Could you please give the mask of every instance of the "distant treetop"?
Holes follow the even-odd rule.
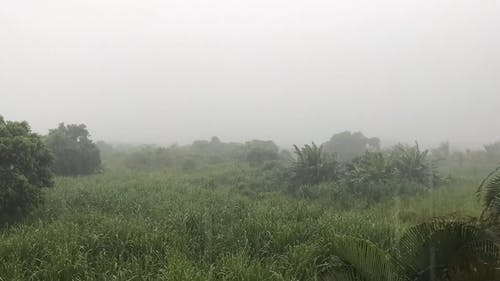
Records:
[[[336,154],[338,159],[344,161],[349,161],[359,156],[363,155],[365,151],[372,151],[380,149],[380,139],[375,137],[369,138],[365,136],[361,132],[357,132],[343,131],[345,132],[338,133],[332,136],[330,140],[322,144],[324,152],[329,153]]]
[[[52,151],[56,158],[53,167],[53,171],[58,175],[63,175],[67,176],[72,175],[85,175],[97,172],[100,168],[101,162],[99,149],[90,139],[90,134],[84,124],[73,124],[65,125],[64,123],[60,123],[58,128],[50,130],[46,140],[47,145]]]

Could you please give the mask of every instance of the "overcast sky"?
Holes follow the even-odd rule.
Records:
[[[500,139],[500,1],[496,0],[260,0],[166,0],[162,1],[136,0],[32,0],[0,0],[0,114],[9,120],[27,120],[35,131],[45,133],[60,122],[87,124],[94,138],[112,141],[157,143],[185,143],[217,135],[224,141],[241,141],[251,139],[272,139],[282,144],[326,141],[335,131],[352,130],[389,140],[435,142],[445,140],[465,145],[475,145]]]

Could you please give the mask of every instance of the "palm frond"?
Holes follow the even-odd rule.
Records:
[[[398,247],[396,255],[401,263],[405,265],[407,274],[416,280],[447,280],[450,270],[458,268],[463,268],[471,265],[487,263],[491,266],[498,264],[498,257],[500,254],[500,250],[497,245],[488,240],[484,230],[475,223],[466,221],[435,219],[410,228],[401,238]]]
[[[498,167],[485,178],[481,183],[478,188],[478,194],[482,197],[483,201],[484,208],[481,216],[481,220],[489,223],[487,224],[497,224],[500,216],[500,167]]]
[[[491,241],[485,240],[473,242],[461,249],[461,252],[457,254],[457,259],[448,268],[446,273],[448,280],[456,281],[481,280],[500,280],[500,249],[498,245]]]
[[[349,280],[356,281],[360,280],[367,281],[404,281],[408,280],[403,274],[402,268],[398,264],[392,257],[374,244],[369,241],[347,236],[336,236],[333,240],[331,247],[333,252],[344,264],[342,267],[335,267],[328,273],[331,279],[324,280]]]

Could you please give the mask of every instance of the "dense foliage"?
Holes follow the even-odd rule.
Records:
[[[42,201],[41,192],[41,188],[51,186],[52,184],[52,175],[50,168],[53,158],[49,151],[43,143],[40,136],[31,132],[30,128],[27,122],[22,122],[6,121],[0,115],[0,225],[14,221],[24,216]]]
[[[74,124],[65,125],[64,123],[60,123],[58,128],[50,130],[48,135],[46,138],[46,143],[55,156],[55,161],[53,167],[54,174],[66,176],[83,175],[91,174],[97,172],[100,168],[101,162],[99,149],[90,138],[90,134],[85,125],[83,124],[78,125]]]
[[[284,152],[272,141],[254,140],[244,143],[227,143],[220,141],[218,137],[213,137],[210,141],[206,140],[199,140],[195,141],[190,145],[181,146],[177,145],[166,147],[146,146],[137,148],[131,152],[128,150],[122,150],[123,165],[128,168],[138,170],[178,169],[186,171],[200,170],[211,166],[225,164],[243,163],[255,166],[261,166],[267,163],[275,161],[280,161],[289,156]]]
[[[335,197],[348,201],[354,198],[363,198],[369,203],[376,203],[396,196],[420,193],[446,183],[445,179],[439,174],[432,160],[428,156],[428,151],[421,151],[418,146],[398,145],[389,149],[376,151],[366,151],[361,155],[349,161],[337,161],[334,154],[325,153],[322,146],[318,147],[314,143],[301,148],[295,147],[295,152],[297,156],[290,169],[289,177],[284,179],[287,183],[287,190],[308,197]]]
[[[322,274],[326,280],[372,281],[397,280],[408,281],[412,280],[421,281],[433,280],[440,281],[481,280],[500,280],[500,228],[499,215],[500,173],[498,168],[488,176],[481,184],[479,188],[482,198],[484,208],[480,218],[464,220],[450,219],[435,219],[427,221],[410,228],[403,234],[394,248],[389,251],[384,251],[369,241],[349,236],[337,236],[332,248],[341,262]]]
[[[37,215],[38,222],[9,230],[0,235],[0,277],[6,280],[141,280],[320,280],[347,270],[366,279],[343,279],[348,280],[370,280],[371,274],[384,274],[384,260],[402,256],[415,257],[404,264],[424,266],[427,255],[420,255],[415,250],[425,241],[454,249],[461,236],[448,236],[467,232],[458,231],[467,221],[448,218],[442,222],[427,219],[451,214],[461,217],[474,217],[480,214],[481,207],[475,199],[474,190],[468,183],[430,190],[428,194],[417,195],[366,208],[362,206],[343,211],[335,200],[303,199],[272,192],[249,194],[235,185],[246,173],[231,167],[193,173],[139,172],[108,172],[90,177],[58,178],[56,186],[47,193],[47,202]],[[463,228],[481,234],[478,225]],[[457,252],[446,249],[438,250],[453,257]],[[362,256],[364,252],[374,257],[370,263]],[[447,247],[440,238],[455,237],[444,241],[451,243]],[[402,245],[412,245],[414,239],[414,249]]]
[[[377,139],[369,139],[359,134],[342,133],[334,138],[355,141],[353,147],[335,145],[334,153],[314,144],[294,147],[294,154],[281,150],[271,141],[254,140],[244,143],[224,143],[218,138],[196,141],[190,145],[164,147],[112,145],[102,142],[93,145],[85,126],[63,126],[51,131],[47,139],[60,153],[60,160],[74,159],[79,145],[92,151],[101,150],[106,169],[101,174],[82,177],[59,177],[55,188],[44,193],[47,203],[33,211],[31,223],[5,229],[0,235],[0,280],[325,280],[372,281],[401,280],[424,281],[499,280],[500,256],[499,193],[500,172],[496,171],[488,176],[480,186],[481,204],[474,195],[474,184],[489,166],[500,159],[483,151],[456,152],[446,143],[430,150],[421,150],[419,146],[398,145],[381,150]],[[12,144],[16,137],[8,128],[2,142]],[[2,165],[2,171],[16,170],[13,165]],[[72,166],[77,167],[86,161],[83,157]],[[20,128],[29,131],[27,124],[19,123]],[[25,171],[30,172],[33,162],[29,162]],[[17,159],[18,155],[10,154],[9,159]],[[494,152],[495,144],[486,148]],[[451,173],[451,177],[443,177],[442,173]]]

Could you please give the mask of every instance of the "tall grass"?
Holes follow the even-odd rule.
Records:
[[[6,229],[0,235],[0,280],[242,280],[317,280],[318,273],[331,262],[331,253],[326,246],[333,234],[346,234],[370,240],[384,248],[390,248],[400,232],[421,219],[453,213],[458,216],[476,215],[479,209],[474,197],[474,189],[467,184],[448,187],[410,198],[400,198],[367,208],[342,210],[324,200],[301,199],[280,193],[266,192],[249,195],[234,188],[235,178],[207,183],[202,177],[194,175],[187,176],[161,172],[143,173],[129,172],[108,172],[96,176],[57,179],[56,186],[46,191],[46,204],[33,215],[30,222]]]

